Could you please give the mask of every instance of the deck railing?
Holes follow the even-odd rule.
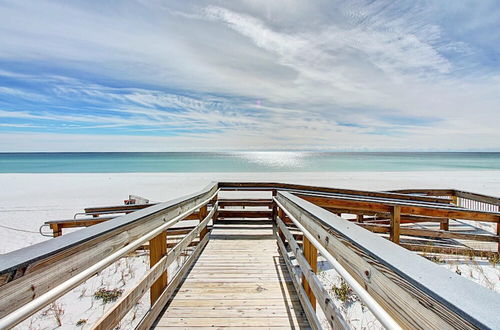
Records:
[[[220,218],[273,218],[275,226],[278,246],[286,263],[302,305],[312,328],[322,328],[316,309],[318,303],[332,328],[349,328],[348,324],[333,302],[333,299],[316,275],[318,254],[327,260],[386,328],[495,328],[500,322],[498,311],[500,296],[421,257],[396,244],[400,235],[433,235],[426,232],[412,233],[399,226],[406,215],[414,221],[421,216],[432,222],[433,217],[450,218],[471,218],[483,221],[500,222],[500,214],[488,211],[467,210],[450,204],[449,200],[433,196],[415,196],[405,192],[376,192],[275,183],[239,182],[221,182],[212,184],[199,192],[185,197],[151,206],[48,241],[0,256],[0,329],[12,327],[119,259],[149,242],[151,267],[142,278],[117,301],[93,327],[97,329],[110,329],[117,325],[146,292],[150,291],[151,306],[138,325],[138,329],[147,329],[156,319],[209,240],[208,224]],[[358,225],[339,217],[335,213],[366,213],[367,204],[372,211],[391,215],[389,232],[392,242],[368,231],[370,223],[357,222]],[[220,198],[219,191],[267,191],[274,199]],[[189,246],[196,247],[173,278],[167,281],[167,267]],[[196,219],[200,222],[190,229],[176,229],[171,227],[185,219]],[[184,237],[168,249],[166,236],[170,230]],[[460,198],[471,198],[470,193],[463,193]],[[244,207],[236,211],[235,206]]]
[[[500,197],[490,196],[476,193],[453,189],[404,189],[400,190],[395,190],[390,192],[408,194],[421,197],[437,196],[440,198],[448,199],[451,204],[468,210],[481,212],[496,213],[500,213]],[[441,237],[459,238],[490,242],[498,242],[498,247],[496,252],[500,254],[500,221],[494,221],[494,218],[492,222],[496,222],[496,234],[492,232],[493,235],[471,235],[463,237],[447,235]],[[477,252],[464,250],[466,251],[457,251],[462,254],[474,254],[479,256],[492,255],[478,250]],[[441,229],[448,230],[449,221],[442,222]],[[468,219],[466,216],[458,219],[473,220],[479,220],[477,219]]]
[[[317,239],[294,216],[291,212],[280,203],[281,195],[275,198],[278,208],[277,218],[275,219],[278,233],[277,240],[280,251],[284,258],[289,272],[292,276],[292,280],[295,288],[303,305],[307,316],[314,328],[321,328],[321,323],[315,313],[317,301],[320,305],[327,320],[334,329],[349,329],[349,326],[342,314],[335,305],[328,292],[323,285],[317,275],[318,251],[330,262],[335,269],[370,309],[386,328],[393,329],[399,328],[399,325],[385,311],[343,267],[328,253]],[[303,233],[302,248],[292,234],[289,229],[285,224],[284,219],[288,219]],[[297,261],[299,270],[293,266],[292,259],[285,244],[289,246],[295,260]]]
[[[390,192],[408,194],[416,196],[434,196],[439,198],[448,199],[452,204],[463,207],[468,209],[480,211],[499,212],[500,208],[500,198],[492,196],[459,190],[453,189],[402,189],[400,190],[394,190]]]
[[[173,285],[166,286],[166,269],[179,253],[199,234],[201,238],[195,253],[199,253],[208,239],[205,228],[216,212],[216,204],[208,215],[203,216],[199,225],[178,244],[170,253],[166,254],[166,246],[165,231],[184,218],[198,210],[200,215],[204,214],[207,204],[217,197],[218,188],[216,182],[200,192],[183,198],[160,204],[125,215],[106,222],[7,254],[0,258],[0,274],[3,284],[0,288],[0,329],[9,328],[14,326],[111,264],[149,241],[151,268],[137,287],[125,295],[124,300],[120,300],[121,309],[113,309],[108,316],[100,321],[103,325],[112,324],[119,320],[124,310],[128,311],[147,289],[151,287],[152,315],[159,313],[161,304],[172,291]],[[145,317],[143,324],[148,325],[155,317]],[[187,263],[179,273],[186,272],[189,267]],[[188,263],[192,263],[195,257],[189,259]],[[175,281],[181,281],[176,277]]]
[[[500,198],[485,195],[474,193],[457,190],[455,190],[454,195],[457,199],[457,205],[474,210],[478,210],[495,212],[499,212],[500,208]]]
[[[393,319],[402,327],[428,329],[464,328],[493,328],[497,326],[499,317],[495,311],[500,303],[498,294],[478,287],[470,281],[455,275],[423,258],[416,258],[415,254],[380,237],[376,236],[313,204],[287,192],[278,192],[276,199],[284,213],[295,223],[299,224],[316,249],[321,249],[323,255],[328,259],[332,258],[355,279],[365,291],[360,290],[356,291],[382,324],[390,328],[395,327]],[[336,313],[328,312],[327,301],[320,291],[312,286],[314,295],[327,315],[334,317]],[[278,227],[287,237],[282,221],[278,220]],[[390,317],[379,314],[381,309],[386,312]],[[311,272],[301,266],[303,273]],[[292,249],[297,253],[296,246],[292,243]],[[367,295],[372,298],[363,299]],[[334,327],[340,324],[334,322]]]

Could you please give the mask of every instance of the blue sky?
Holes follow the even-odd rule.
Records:
[[[183,151],[262,150],[346,150],[350,151],[405,150],[500,150],[500,4],[496,1],[283,1],[42,1],[2,0],[0,4],[0,151]]]

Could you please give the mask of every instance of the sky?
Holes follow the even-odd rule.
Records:
[[[333,0],[161,1],[151,0],[119,1],[48,1],[0,0],[0,152],[67,151],[229,151],[240,150],[411,151],[500,151],[500,1],[476,1],[337,1]]]

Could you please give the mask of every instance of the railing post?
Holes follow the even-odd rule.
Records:
[[[450,219],[446,219],[446,220],[441,222],[440,225],[440,230],[444,230],[448,231],[449,229],[449,223]],[[458,197],[456,196],[451,196],[450,204],[453,205],[458,205]]]
[[[207,205],[206,203],[204,206],[200,207],[199,212],[199,221],[202,222],[208,214]],[[208,232],[208,225],[201,229],[200,236],[200,241],[205,237]]]
[[[497,237],[500,237],[500,215],[499,218],[497,222],[497,229],[496,231]],[[500,241],[498,242],[497,253],[499,253],[500,255]]]
[[[149,241],[150,253],[150,267],[154,266],[167,252],[167,233],[168,232],[164,231]],[[165,271],[155,282],[151,287],[150,292],[150,297],[151,305],[153,305],[166,287],[168,282],[168,273]]]
[[[272,191],[272,221],[275,222],[276,222],[277,210],[277,206],[275,200],[274,202],[274,197],[278,196],[277,195],[277,191],[278,190],[274,189]]]
[[[398,245],[400,242],[400,206],[393,206],[393,208],[391,212],[390,227],[390,240]]]
[[[217,220],[218,216],[219,205],[217,203],[218,201],[218,194],[216,194],[212,200],[211,202],[212,206],[213,209],[216,205],[217,204],[217,209],[213,215],[212,220],[212,225],[214,225],[216,220]]]
[[[356,220],[358,223],[362,223],[364,222],[364,218],[363,214],[360,214],[356,215]]]
[[[284,217],[285,219],[285,214],[283,210],[281,208],[277,208],[277,217],[281,219],[283,222],[283,223],[285,222]],[[279,237],[283,242],[285,245],[285,237],[280,228],[277,228],[278,233]],[[277,222],[278,221],[275,221],[275,225]]]
[[[317,272],[317,250],[315,246],[309,241],[305,235],[303,237],[303,253],[307,261],[316,275]],[[308,283],[304,275],[302,275],[302,284],[312,306],[316,311],[316,299],[313,292]]]
[[[50,224],[50,228],[52,229],[53,233],[53,237],[57,237],[62,235],[62,229],[59,224]]]
[[[277,225],[277,217],[281,218],[282,214],[278,208],[275,200],[274,199],[277,195],[277,190],[273,188],[272,193],[272,208],[271,219],[273,226],[273,233],[277,239],[276,234],[278,233],[284,244],[284,237],[279,229]]]
[[[212,200],[212,205],[214,205],[218,200],[218,194],[216,194]],[[225,205],[221,204],[219,206],[218,204],[218,209],[224,209],[225,207]],[[215,217],[214,218],[215,220]]]
[[[451,219],[445,219],[440,222],[440,230],[444,230],[447,231],[449,230],[449,220]]]

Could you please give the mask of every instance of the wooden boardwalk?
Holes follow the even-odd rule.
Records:
[[[245,222],[240,221],[218,220],[213,228],[209,242],[178,291],[156,323],[156,328],[180,329],[193,328],[231,328],[236,327],[276,329],[309,329],[309,325],[298,299],[284,262],[277,249],[276,240],[273,236],[271,222],[258,220]]]
[[[500,198],[452,189],[416,189],[389,192],[365,191],[270,182],[213,182],[203,189],[183,197],[151,205],[124,205],[86,208],[82,218],[47,221],[55,238],[0,256],[0,329],[25,328],[35,320],[30,317],[111,265],[147,245],[150,266],[133,287],[128,288],[90,327],[94,330],[116,329],[149,292],[150,307],[134,328],[141,330],[153,328],[188,329],[213,328],[322,329],[329,324],[332,329],[348,329],[352,327],[338,308],[329,286],[317,275],[318,253],[332,265],[360,300],[385,328],[466,329],[497,329],[500,322],[500,295],[412,252],[458,255],[498,258],[500,250]],[[90,227],[63,235],[63,228]],[[278,234],[273,238],[272,226],[277,226]],[[174,267],[179,270],[174,274],[166,272]],[[215,220],[214,230],[209,224]]]

